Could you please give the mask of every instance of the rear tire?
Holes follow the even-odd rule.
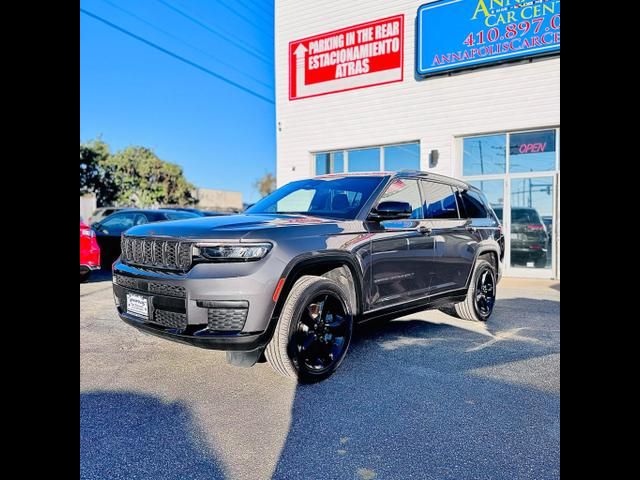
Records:
[[[479,259],[476,263],[467,294],[466,299],[462,302],[449,306],[441,307],[440,310],[454,317],[470,321],[487,321],[491,315],[495,304],[496,288],[496,273],[492,264],[484,259]]]
[[[302,276],[293,286],[285,302],[272,338],[265,350],[265,357],[273,369],[282,376],[296,379],[302,383],[314,383],[325,379],[332,375],[339,366],[347,352],[353,331],[353,318],[348,301],[349,296],[342,286],[329,278],[313,276]]]
[[[89,280],[91,273],[90,271],[86,271],[88,272],[80,273],[80,283],[85,283]]]

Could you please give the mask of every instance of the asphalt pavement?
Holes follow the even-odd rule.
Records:
[[[110,274],[101,271],[88,283],[80,285],[80,467],[81,479],[398,479],[559,479],[559,380],[560,358],[559,281],[502,279],[494,315],[487,324],[468,323],[433,310],[361,329],[336,375],[317,385],[298,385],[278,376],[266,363],[246,369],[226,365],[224,353],[194,348],[143,334],[119,320],[114,307]]]

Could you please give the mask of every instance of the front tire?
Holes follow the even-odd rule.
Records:
[[[337,282],[324,277],[304,276],[296,281],[286,300],[273,336],[265,351],[265,357],[274,370],[285,377],[294,378],[303,383],[314,383],[325,379],[334,373],[344,358],[349,346],[353,329],[353,318],[349,306],[347,293]]]
[[[476,263],[466,298],[463,302],[458,303],[454,305],[440,308],[443,312],[458,318],[471,321],[487,321],[492,314],[495,303],[497,278],[495,270],[491,263],[483,259],[479,259]]]

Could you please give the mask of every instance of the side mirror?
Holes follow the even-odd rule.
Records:
[[[370,219],[380,221],[387,220],[406,219],[411,217],[413,210],[410,204],[406,202],[390,201],[385,201],[380,203],[374,209],[373,208],[369,217]]]

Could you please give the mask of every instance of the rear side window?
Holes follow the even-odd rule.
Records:
[[[460,195],[462,199],[466,212],[466,218],[488,218],[489,214],[482,196],[478,193],[472,190],[463,190]]]
[[[425,218],[430,219],[457,219],[459,218],[455,195],[451,186],[444,184],[428,181],[422,181],[425,196],[424,203]]]
[[[139,225],[147,223],[147,219],[144,215],[137,213],[124,213],[120,214],[115,214],[106,219],[101,225],[102,227],[102,231],[111,235],[118,235],[130,228]]]

